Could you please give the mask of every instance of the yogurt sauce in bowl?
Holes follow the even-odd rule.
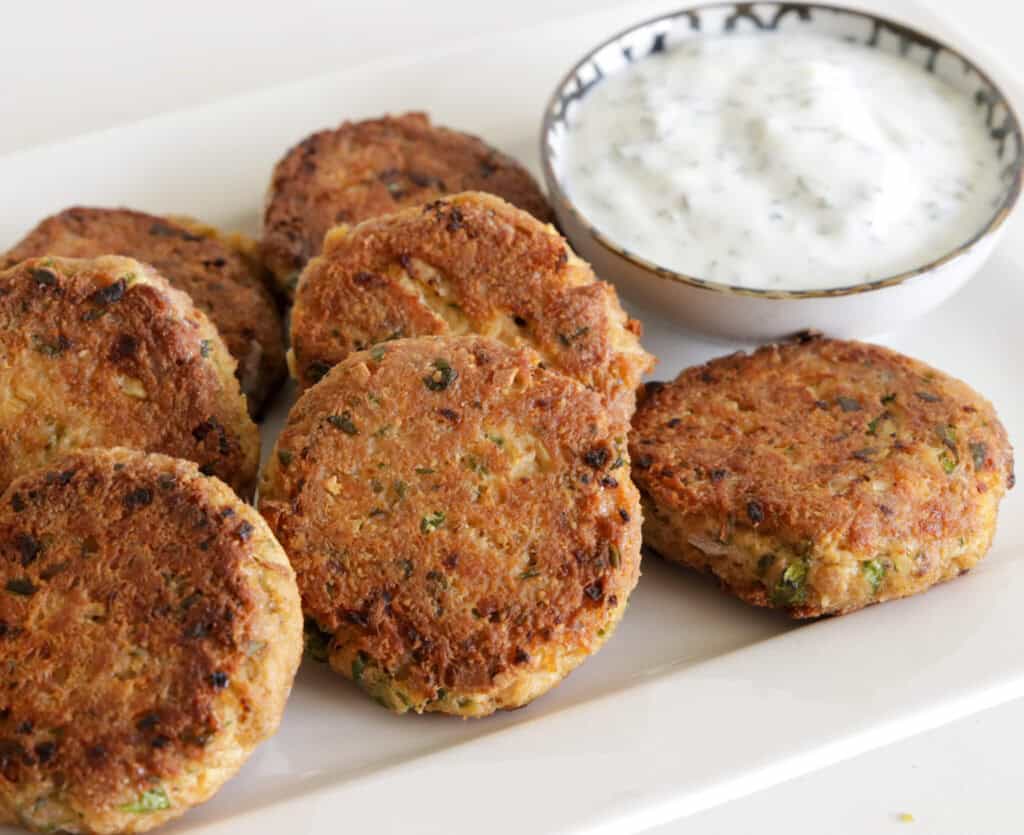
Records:
[[[827,36],[792,32],[695,38],[635,64],[595,85],[575,106],[562,147],[563,187],[582,215],[607,238],[640,257],[675,272],[734,287],[782,291],[826,290],[864,284],[918,268],[958,248],[985,228],[1006,198],[1008,187],[989,131],[971,96],[902,57]]]

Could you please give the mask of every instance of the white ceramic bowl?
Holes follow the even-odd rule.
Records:
[[[557,87],[546,109],[542,126],[541,149],[544,174],[560,226],[578,253],[593,265],[598,275],[613,282],[627,298],[663,310],[685,327],[718,337],[762,341],[784,338],[807,328],[836,336],[862,336],[885,332],[932,309],[959,289],[985,263],[998,241],[1021,190],[1022,144],[1020,125],[1005,95],[981,69],[957,51],[922,32],[870,13],[813,3],[763,2],[717,4],[690,8],[638,24],[593,49],[574,66]],[[801,291],[757,290],[732,286],[674,272],[628,251],[594,227],[570,200],[562,182],[561,152],[578,102],[604,80],[681,42],[700,37],[776,31],[810,32],[857,42],[891,53],[897,53],[972,95],[978,106],[977,111],[992,137],[992,151],[1003,167],[1004,192],[991,220],[954,251],[936,252],[933,260],[916,269],[876,281],[834,289]]]

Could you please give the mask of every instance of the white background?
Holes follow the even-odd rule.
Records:
[[[618,5],[610,0],[518,0],[514,3],[380,0],[365,4],[339,0],[289,0],[272,3],[222,3],[181,0],[170,5],[141,2],[5,2],[0,24],[0,154],[165,112],[185,108],[267,86],[400,55],[422,53],[509,29],[570,20],[575,14]],[[1024,703],[1013,703],[659,829],[660,835],[761,831],[818,834],[893,831],[940,833],[1024,833],[1024,810],[1020,801],[1024,772],[1018,752],[1024,730]],[[1019,48],[1024,12],[1016,0],[923,0],[923,4],[957,28],[1002,70],[1024,74],[1024,55]],[[912,825],[899,821],[902,812],[914,814]],[[893,0],[892,13],[898,16],[900,3]],[[665,2],[666,10],[685,2]]]

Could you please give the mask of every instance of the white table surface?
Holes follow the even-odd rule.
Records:
[[[3,16],[4,45],[0,57],[0,154],[169,111],[187,108],[265,86],[456,43],[512,28],[556,21],[592,10],[618,5],[612,0],[519,0],[515,3],[402,0],[290,0],[280,3],[180,0],[172,5],[109,0],[6,3]],[[899,831],[937,833],[1024,833],[1024,812],[1020,799],[1023,769],[1018,751],[1024,730],[1023,699],[660,828],[657,835],[675,835],[786,831],[789,835]],[[1024,6],[1015,0],[918,0],[989,54],[996,67],[1024,75],[1024,53],[1019,48]],[[901,2],[892,0],[890,13],[899,16]],[[914,815],[912,824],[899,819],[904,812]],[[665,2],[666,10],[686,2]]]

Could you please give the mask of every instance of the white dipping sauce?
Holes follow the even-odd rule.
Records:
[[[597,85],[577,104],[563,148],[567,191],[587,219],[609,239],[649,261],[687,275],[736,286],[785,290],[835,288],[887,277],[926,264],[970,239],[988,223],[1004,193],[995,146],[984,126],[984,114],[968,96],[910,61],[868,47],[819,36],[780,33],[699,38],[645,59]]]

